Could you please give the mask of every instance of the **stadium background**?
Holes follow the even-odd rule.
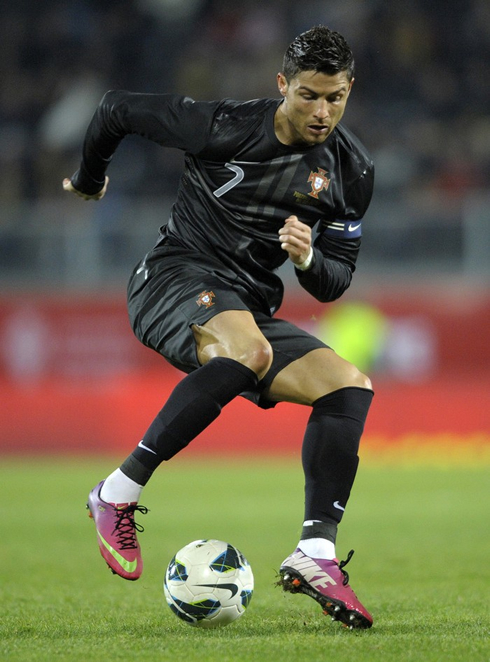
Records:
[[[123,142],[110,168],[110,193],[101,203],[85,203],[63,193],[60,182],[77,168],[83,132],[101,95],[110,87],[149,92],[181,92],[197,98],[276,96],[275,79],[285,47],[296,34],[320,22],[344,33],[353,48],[357,62],[356,84],[344,119],[372,151],[378,172],[374,200],[366,218],[362,252],[353,284],[341,301],[324,307],[299,289],[289,268],[282,270],[288,292],[281,314],[314,331],[371,375],[377,391],[363,446],[369,451],[400,454],[435,451],[440,457],[488,454],[490,443],[490,400],[488,382],[490,362],[490,115],[490,6],[486,0],[414,2],[373,0],[230,2],[213,0],[46,0],[21,0],[0,6],[0,453],[98,452],[123,454],[135,445],[180,375],[157,356],[139,345],[129,329],[125,309],[125,285],[130,269],[154,242],[158,226],[166,219],[178,180],[183,155],[133,138]],[[186,452],[216,451],[298,453],[307,410],[282,404],[272,412],[263,412],[238,399]]]

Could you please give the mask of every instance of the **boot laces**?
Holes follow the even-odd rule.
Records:
[[[118,538],[121,549],[135,549],[137,546],[136,532],[143,532],[145,528],[134,520],[134,513],[137,511],[143,514],[147,514],[148,510],[145,506],[135,505],[128,505],[127,507],[115,510],[116,523],[112,534]]]
[[[352,557],[354,553],[354,550],[350,550],[348,554],[346,559],[342,561],[338,564],[339,568],[344,576],[343,583],[344,586],[348,585],[349,581],[349,577],[348,573],[344,569],[344,567],[348,564]]]

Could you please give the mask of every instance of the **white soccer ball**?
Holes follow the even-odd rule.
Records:
[[[182,548],[173,558],[168,565],[164,582],[164,592],[167,603],[174,614],[187,623],[196,627],[213,628],[227,625],[241,616],[249,605],[253,594],[254,582],[251,566],[241,552],[232,545],[218,540],[209,539],[194,541]]]

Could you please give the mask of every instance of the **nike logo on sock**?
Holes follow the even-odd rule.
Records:
[[[333,503],[334,508],[339,509],[337,510],[345,511],[345,508],[341,506],[338,500]]]
[[[144,445],[142,441],[141,440],[138,444],[138,448],[139,447],[147,451],[156,455],[158,454],[156,452],[145,445]]]

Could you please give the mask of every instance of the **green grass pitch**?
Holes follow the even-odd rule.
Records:
[[[367,461],[363,463],[338,538],[338,554],[343,559],[352,547],[356,552],[348,568],[354,590],[374,616],[375,624],[370,631],[348,631],[321,614],[320,606],[306,596],[285,594],[274,585],[281,560],[295,547],[301,529],[303,490],[299,459],[200,459],[188,453],[161,467],[146,488],[143,502],[151,511],[138,519],[146,528],[140,536],[146,568],[139,582],[127,582],[111,574],[98,553],[93,522],[87,516],[85,505],[88,490],[117,464],[106,459],[3,459],[0,475],[2,502],[0,557],[0,660],[23,662],[181,661],[334,662],[488,662],[490,658],[490,481],[487,466],[450,467],[385,465]],[[210,536],[232,542],[248,557],[255,574],[255,594],[245,616],[224,629],[208,630],[193,629],[175,618],[164,602],[162,584],[165,568],[172,555],[187,542]]]

